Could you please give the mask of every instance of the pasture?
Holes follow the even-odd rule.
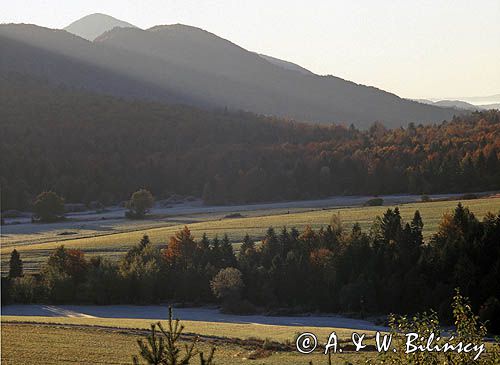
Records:
[[[2,363],[11,365],[52,364],[67,364],[71,363],[86,364],[131,364],[132,355],[138,354],[136,340],[142,336],[145,332],[124,328],[105,328],[101,327],[57,325],[17,323],[4,321],[1,329],[2,341]],[[326,363],[326,357],[319,352],[309,355],[300,354],[291,347],[284,351],[265,350],[262,345],[256,344],[252,341],[234,341],[234,339],[214,339],[201,337],[200,350],[207,353],[214,344],[217,348],[215,356],[216,363],[220,365],[245,364],[249,363],[274,365],[281,364],[307,364],[310,360],[317,364]],[[377,356],[375,352],[364,352],[360,353],[346,352],[334,356],[335,363],[358,362]],[[186,326],[186,332],[191,332],[195,329],[204,330],[193,326],[192,322],[183,322]],[[274,332],[263,329],[265,333],[273,336]],[[288,327],[288,334],[293,336],[293,329]],[[146,323],[141,328],[148,327]]]
[[[139,222],[122,220],[119,225],[107,231],[93,232],[88,236],[80,232],[79,237],[53,235],[39,242],[41,232],[23,234],[21,240],[14,234],[3,235],[1,252],[2,268],[4,272],[10,251],[15,247],[20,253],[27,271],[36,271],[45,260],[53,249],[62,244],[66,247],[83,250],[88,256],[103,255],[114,259],[118,258],[139,241],[143,234],[148,234],[152,242],[159,245],[165,245],[170,237],[187,224],[197,240],[204,232],[211,238],[227,234],[237,251],[238,244],[247,233],[256,241],[260,240],[269,226],[278,229],[285,226],[289,228],[295,227],[300,230],[309,225],[315,229],[328,225],[333,214],[339,215],[345,228],[349,230],[354,223],[359,223],[364,231],[369,230],[375,218],[382,215],[391,206],[359,207],[345,208],[322,208],[304,211],[266,211],[260,210],[243,212],[241,218],[226,218],[220,213],[181,216],[175,217],[157,218]],[[444,213],[451,213],[460,200],[445,200],[447,201],[416,202],[399,205],[403,220],[410,221],[416,209],[420,211],[424,224],[424,238],[428,239],[437,229]],[[489,211],[496,214],[500,211],[500,198],[484,198],[462,202],[481,220]]]

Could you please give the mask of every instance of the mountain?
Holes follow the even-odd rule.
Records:
[[[291,62],[285,61],[274,57],[261,54],[259,54],[259,56],[272,63],[279,66],[289,70],[292,70],[297,71],[304,74],[310,75],[314,74],[312,72],[303,67],[298,65]]]
[[[463,97],[459,97],[455,99],[457,99],[474,104],[485,104],[500,103],[500,94],[494,94],[496,95],[481,96]]]
[[[93,41],[97,37],[105,32],[117,27],[126,28],[130,27],[132,28],[136,28],[136,26],[107,15],[98,13],[96,13],[84,17],[72,23],[63,29],[65,30],[88,40]]]
[[[421,123],[437,122],[451,118],[458,110],[427,105],[403,99],[395,95],[376,88],[361,85],[332,76],[323,76],[298,72],[273,63],[256,54],[204,30],[180,24],[155,27],[145,30],[134,28],[114,28],[99,36],[91,42],[62,30],[54,30],[31,25],[0,25],[0,74],[17,73],[34,76],[51,82],[122,97],[160,101],[170,103],[181,103],[203,107],[250,111],[266,115],[273,115],[296,120],[322,123],[341,122],[367,128],[376,120],[392,128],[412,122]]]
[[[447,108],[454,108],[458,110],[464,110],[473,111],[485,109],[483,107],[474,105],[460,100],[444,100],[434,101],[426,99],[415,99],[415,101],[425,104],[437,106]]]
[[[440,101],[434,102],[434,105],[443,107],[452,108],[475,111],[476,110],[480,110],[481,108],[472,104],[458,100],[442,100]]]
[[[482,105],[480,106],[484,109],[499,109],[500,111],[500,103],[493,103],[495,104],[490,104]]]
[[[202,101],[193,99],[183,95],[177,90],[170,89],[163,78],[149,73],[148,69],[158,69],[165,67],[165,63],[153,60],[149,60],[139,55],[100,46],[62,30],[57,30],[39,27],[33,25],[0,25],[0,76],[6,76],[10,74],[27,75],[57,85],[64,85],[79,89],[84,89],[95,92],[133,99],[147,99],[173,103],[197,104],[202,105]],[[176,72],[176,68],[171,66],[172,72]]]
[[[389,126],[397,126],[412,122],[435,122],[450,118],[455,114],[456,110],[428,106],[402,99],[395,95],[376,88],[356,84],[337,77],[300,73],[269,62],[261,57],[211,33],[198,28],[178,24],[153,27],[147,30],[133,29],[114,29],[97,38],[94,42],[162,60],[203,76],[199,81],[189,76],[181,81],[186,84],[184,89],[188,95],[192,94],[209,102],[235,109],[248,110],[268,115],[275,115],[292,119],[327,123],[332,121],[350,123],[365,127],[378,120]]]

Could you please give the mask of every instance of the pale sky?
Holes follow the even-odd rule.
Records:
[[[61,28],[90,13],[105,13],[143,28],[161,24],[181,23],[200,27],[229,40],[247,49],[294,62],[320,74],[330,74],[359,83],[375,86],[408,98],[433,98],[471,96],[483,96],[500,93],[500,0],[423,0],[415,1],[393,0],[300,1],[170,0],[92,0],[80,1],[58,0],[0,0],[0,23],[31,23],[53,28]]]

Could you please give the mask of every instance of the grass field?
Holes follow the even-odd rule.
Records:
[[[31,365],[38,364],[131,364],[132,355],[137,354],[137,348],[136,339],[141,337],[136,333],[122,329],[82,328],[76,328],[53,325],[3,323],[1,331],[2,343],[2,364],[14,365],[21,364]],[[317,364],[326,364],[326,358],[318,351],[311,355],[304,355],[294,351],[279,352],[271,351],[263,354],[264,357],[249,361],[249,357],[263,347],[257,347],[216,341],[216,364],[223,365],[252,363],[257,364],[307,364],[310,360]],[[372,352],[355,353],[351,352],[346,352],[334,356],[335,363],[343,364],[347,361],[354,363],[361,363],[369,358],[373,358],[377,355]],[[200,350],[207,353],[212,345],[212,341],[200,341]],[[192,330],[191,323],[185,323],[187,331]],[[197,364],[197,360],[192,363]]]
[[[187,321],[183,320],[182,323],[187,327],[187,332],[194,333],[205,336],[213,336],[244,339],[253,338],[263,340],[268,338],[280,342],[293,341],[296,334],[308,331],[312,331],[320,337],[326,340],[327,336],[334,330],[340,339],[349,339],[353,330],[341,328],[267,325],[262,324],[244,323],[231,323],[196,321]],[[105,318],[83,318],[30,316],[2,316],[2,322],[29,322],[64,325],[102,326],[111,327],[117,327],[127,329],[145,329],[149,328],[150,324],[158,321],[153,319]],[[367,336],[375,334],[373,331],[363,331]]]
[[[341,219],[348,230],[356,222],[360,223],[364,230],[368,230],[376,216],[381,216],[388,207],[363,207],[323,209],[285,214],[263,215],[229,219],[214,219],[195,223],[188,225],[194,235],[198,238],[205,232],[210,238],[227,234],[236,247],[243,237],[247,233],[257,240],[261,239],[267,228],[271,226],[278,228],[285,226],[303,229],[307,224],[316,229],[328,224],[333,214],[340,214]],[[97,236],[74,239],[60,239],[42,243],[24,244],[18,241],[12,242],[5,240],[1,247],[2,263],[6,263],[10,252],[14,247],[20,252],[27,270],[35,270],[45,261],[51,250],[62,244],[69,248],[78,248],[90,255],[100,254],[113,258],[117,258],[138,242],[143,234],[148,234],[153,243],[160,244],[165,244],[171,235],[183,227],[183,224],[174,224],[165,221],[165,226],[140,229],[136,231],[119,232]],[[429,238],[431,234],[435,232],[444,213],[450,212],[458,205],[458,200],[429,202],[403,204],[399,206],[403,219],[410,220],[415,210],[419,210],[423,218],[425,238]],[[500,209],[500,198],[484,198],[463,202],[478,218],[482,218],[488,212],[498,213]]]

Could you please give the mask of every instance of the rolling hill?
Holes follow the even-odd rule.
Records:
[[[91,29],[111,29],[90,42],[63,30],[54,30],[31,25],[0,25],[0,74],[17,73],[34,76],[56,83],[117,96],[191,105],[211,108],[215,107],[249,111],[303,121],[323,123],[338,122],[366,128],[377,120],[389,127],[397,127],[411,122],[422,123],[438,122],[450,118],[457,113],[456,109],[437,107],[403,99],[395,95],[376,88],[361,85],[332,76],[321,76],[305,72],[269,60],[204,30],[180,24],[154,27],[147,30],[130,27],[117,27],[104,21],[98,28],[93,20]]]

